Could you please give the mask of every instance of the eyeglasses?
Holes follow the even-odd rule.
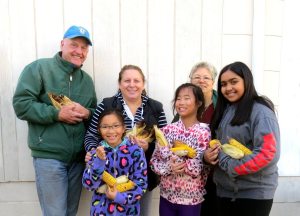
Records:
[[[119,124],[114,124],[116,125],[100,125],[100,129],[105,130],[109,130],[110,129],[115,130],[121,127],[123,125]]]
[[[207,76],[202,76],[204,77],[200,76],[196,76],[191,78],[192,80],[196,80],[197,81],[202,80],[206,82],[210,81],[211,79],[212,81],[212,78]]]

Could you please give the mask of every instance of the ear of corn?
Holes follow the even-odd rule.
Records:
[[[134,188],[135,184],[133,181],[129,180],[129,181],[125,183],[121,183],[116,185],[116,189],[120,192],[124,192],[130,190]]]
[[[237,148],[244,152],[245,155],[249,155],[253,153],[252,151],[239,142],[235,139],[234,138],[230,138],[229,140],[229,144],[236,147]]]
[[[118,184],[125,183],[129,181],[128,177],[125,175],[123,175],[116,178],[116,183]]]
[[[113,187],[117,182],[115,178],[110,174],[106,171],[104,171],[102,175],[102,180],[109,186]]]
[[[176,147],[182,147],[186,146],[186,143],[183,142],[179,140],[174,140],[173,142],[173,146]]]
[[[142,139],[149,143],[153,141],[154,139],[154,131],[152,127],[151,128],[146,126],[147,125],[143,122],[142,122],[135,124],[135,125],[132,129],[127,131],[126,134],[126,136],[133,136],[139,139]]]
[[[54,107],[58,108],[56,109],[61,109],[62,106],[65,105],[71,104],[72,102],[67,96],[63,95],[57,95],[53,93],[48,93],[48,97],[49,97]]]
[[[179,140],[176,140],[172,143],[174,143],[174,147],[170,149],[173,152],[177,155],[180,156],[185,156],[185,155],[189,157],[189,158],[193,158],[196,157],[196,150],[192,148],[185,143]]]
[[[232,145],[228,144],[223,144],[221,147],[224,153],[235,159],[242,159],[240,158],[244,157],[244,152],[236,147]]]
[[[216,146],[214,145],[220,144],[221,145],[220,141],[218,139],[214,139],[210,141],[209,144],[210,148],[214,148]]]
[[[114,185],[116,185],[116,189],[120,192],[124,192],[130,190],[134,188],[135,184],[133,181],[129,180],[127,176],[125,175],[120,176],[116,178],[115,178],[110,174],[108,172],[104,171],[102,177],[103,181],[107,184],[101,185],[97,190],[98,193],[106,193],[107,189],[107,187],[114,187]]]
[[[143,122],[139,122],[141,123],[136,123],[132,129],[127,131],[126,134],[126,136],[130,136],[129,135],[133,136],[137,136],[142,133],[146,126],[147,125]]]
[[[135,133],[136,136],[142,133],[146,127],[146,126],[145,122],[138,122],[140,123],[136,123],[135,127],[136,125],[136,135]]]
[[[104,184],[100,186],[97,190],[98,193],[106,193],[107,189],[107,184]]]
[[[184,147],[175,147],[170,149],[175,155],[180,156],[185,156],[189,153],[188,152]]]
[[[167,146],[168,144],[168,142],[163,133],[157,126],[158,125],[154,125],[153,127],[154,129],[155,137],[157,141],[160,146]]]

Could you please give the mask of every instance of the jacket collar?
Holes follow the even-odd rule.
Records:
[[[57,53],[54,57],[60,68],[64,71],[68,73],[71,73],[76,71],[77,70],[82,68],[82,64],[80,67],[78,67],[75,65],[65,60],[61,57],[62,52],[61,51]]]

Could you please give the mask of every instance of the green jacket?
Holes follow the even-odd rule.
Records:
[[[84,125],[88,122],[81,122],[77,124],[68,124],[58,121],[58,110],[52,104],[47,94],[49,92],[56,94],[62,94],[68,96],[71,100],[76,102],[89,109],[93,113],[97,103],[95,90],[93,82],[90,76],[80,68],[76,68],[73,64],[62,59],[58,52],[53,58],[41,59],[37,60],[26,66],[20,76],[16,90],[13,99],[13,106],[17,117],[28,122],[29,131],[28,132],[28,143],[32,156],[42,158],[54,159],[69,163],[82,160],[84,153],[83,142],[86,129]]]

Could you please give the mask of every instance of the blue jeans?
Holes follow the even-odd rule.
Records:
[[[44,216],[75,216],[77,212],[81,193],[82,186],[81,181],[84,168],[84,164],[75,162],[69,165],[69,164],[53,159],[33,158],[33,163],[35,170],[35,172],[37,191],[41,208]]]

